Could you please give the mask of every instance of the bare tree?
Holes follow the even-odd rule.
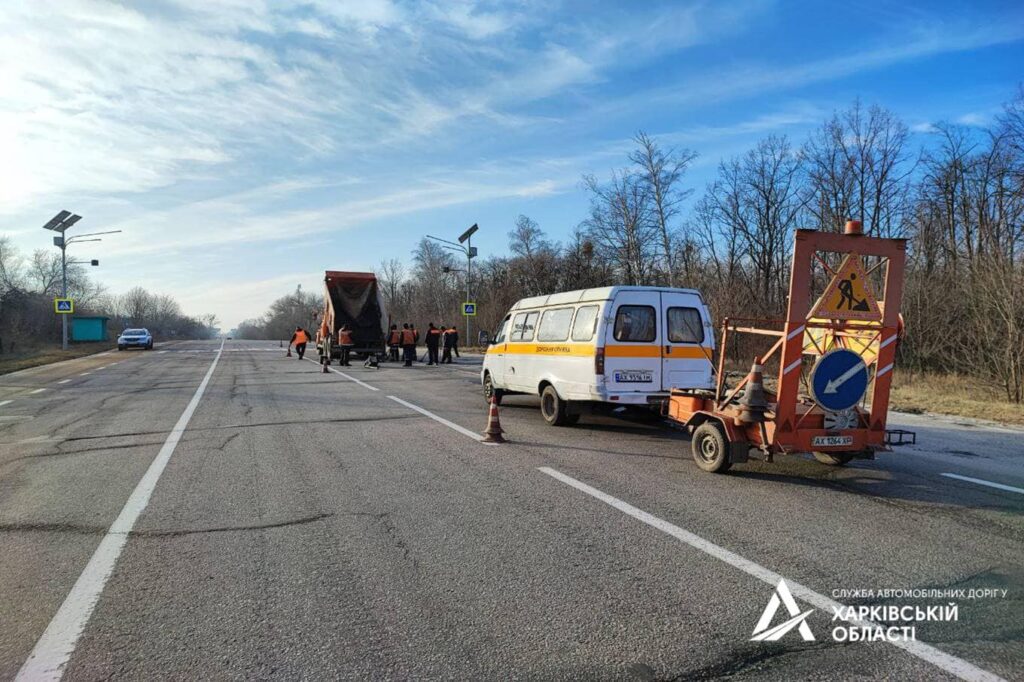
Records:
[[[584,176],[584,185],[591,195],[590,216],[582,223],[587,234],[602,257],[608,260],[623,282],[630,285],[652,284],[654,279],[658,234],[656,225],[652,219],[651,195],[648,184],[638,174],[628,171],[615,171],[607,183],[602,184],[593,176]]]
[[[699,154],[689,149],[673,149],[663,150],[653,139],[641,130],[633,139],[638,148],[630,154],[630,160],[638,167],[640,175],[647,184],[651,203],[651,216],[658,230],[667,283],[671,286],[676,286],[680,278],[676,255],[676,231],[670,224],[678,216],[680,203],[691,194],[692,190],[680,188],[680,184],[687,169]],[[687,279],[694,273],[686,270]]]

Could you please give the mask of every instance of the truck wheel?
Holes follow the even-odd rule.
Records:
[[[713,473],[723,473],[729,469],[731,465],[728,456],[728,443],[722,429],[716,422],[706,421],[696,428],[692,437],[691,444],[693,457],[698,467],[705,471]]]
[[[568,411],[568,401],[561,399],[556,390],[552,385],[547,385],[541,393],[541,409],[542,415],[547,423],[554,426],[565,426],[573,424],[579,419],[578,415],[571,415]]]
[[[839,452],[831,453],[816,451],[812,453],[816,460],[821,463],[833,466],[842,466],[850,462],[855,457],[856,453],[850,452]]]
[[[486,400],[489,404],[493,396],[497,405],[501,405],[504,394],[504,391],[495,387],[491,376],[489,373],[485,375],[483,382],[483,393]]]

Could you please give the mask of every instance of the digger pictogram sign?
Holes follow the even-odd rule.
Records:
[[[849,253],[843,261],[832,280],[809,314],[809,318],[818,318],[838,320],[880,320],[882,316],[875,297],[868,286],[868,278],[859,255],[855,253]]]

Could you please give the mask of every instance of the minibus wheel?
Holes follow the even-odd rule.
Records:
[[[691,444],[693,457],[698,467],[705,471],[713,473],[726,472],[730,467],[731,463],[728,457],[728,442],[721,427],[713,421],[706,421],[697,427],[693,433]]]
[[[504,394],[504,390],[494,387],[491,375],[487,373],[484,378],[483,385],[483,390],[484,396],[487,402],[490,403],[493,396],[496,404],[501,405]]]
[[[573,414],[569,414],[568,409],[569,406],[567,401],[561,399],[554,387],[550,384],[545,386],[541,394],[541,409],[542,415],[547,423],[554,426],[564,426],[576,423],[579,419],[579,415]]]

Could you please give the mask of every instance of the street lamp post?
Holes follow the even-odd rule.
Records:
[[[69,211],[63,210],[42,226],[46,229],[59,232],[60,236],[54,236],[53,243],[61,249],[62,273],[62,289],[61,297],[66,299],[68,294],[67,287],[67,266],[71,265],[88,263],[92,266],[99,266],[99,261],[94,259],[87,261],[67,261],[66,249],[71,243],[94,242],[102,241],[102,239],[86,239],[86,237],[94,237],[122,232],[117,230],[76,235],[67,239],[66,231],[81,219],[80,215],[72,215]],[[67,315],[62,313],[62,350],[68,350],[68,334]]]
[[[445,248],[465,254],[467,259],[466,282],[466,302],[472,302],[471,293],[472,259],[477,256],[477,249],[471,245],[471,236],[480,229],[475,222],[474,224],[458,237],[458,243],[451,242],[447,240],[428,235],[429,239],[439,242]],[[471,316],[465,315],[466,322],[466,345],[471,344]]]

